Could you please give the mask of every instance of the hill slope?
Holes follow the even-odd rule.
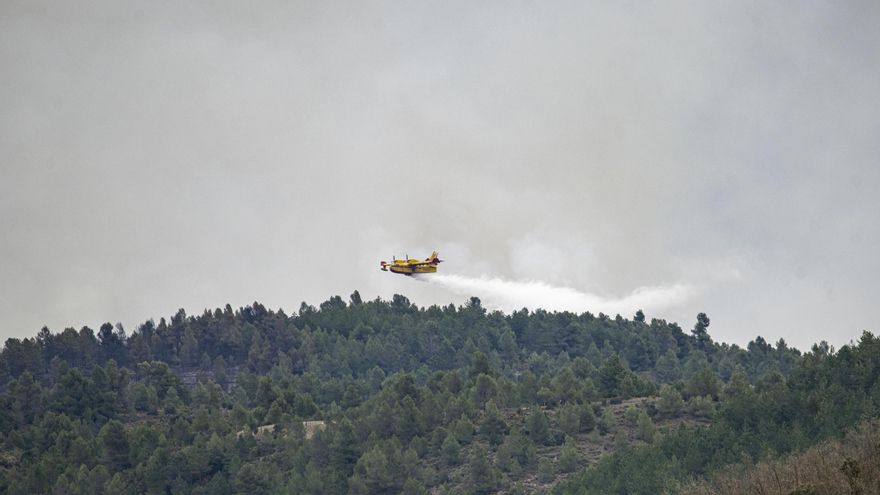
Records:
[[[509,315],[487,312],[475,297],[464,306],[418,308],[402,296],[366,302],[355,292],[347,303],[335,296],[316,308],[304,304],[294,316],[256,304],[234,311],[230,306],[190,317],[181,310],[167,321],[147,321],[131,334],[106,323],[97,331],[68,329],[56,334],[44,329],[33,339],[8,339],[0,357],[0,489],[6,493],[457,493],[531,492],[553,488],[561,493],[602,493],[602,487],[617,486],[617,493],[655,493],[683,478],[702,476],[743,458],[802,449],[842,431],[878,409],[878,340],[866,333],[858,345],[834,352],[821,344],[805,355],[780,342],[773,346],[758,338],[745,349],[714,343],[708,335],[709,318],[700,314],[691,333],[661,319],[648,322],[640,311],[630,320],[617,316],[519,311]],[[306,434],[304,422],[319,420],[326,426]]]

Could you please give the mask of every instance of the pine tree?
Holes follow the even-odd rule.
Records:
[[[560,429],[568,435],[574,435],[580,432],[581,426],[581,422],[579,406],[572,404],[567,404],[558,409],[557,418]]]
[[[452,429],[457,441],[461,444],[469,444],[472,440],[474,432],[474,428],[473,424],[467,416],[463,412],[461,416],[453,425]]]
[[[579,406],[580,430],[582,432],[591,432],[596,426],[596,417],[592,406],[589,403]]]
[[[610,408],[605,408],[597,424],[598,430],[602,435],[612,432],[616,431],[616,420]]]
[[[500,473],[497,468],[490,463],[488,459],[488,452],[481,446],[476,444],[470,457],[470,481],[473,494],[485,494],[492,493],[498,485],[500,477]]]
[[[458,442],[453,434],[449,433],[443,441],[441,447],[441,457],[447,465],[457,465],[459,461],[459,457],[460,447]]]
[[[707,330],[710,324],[710,320],[706,314],[701,312],[697,316],[697,321],[692,332],[695,339],[697,348],[704,352],[706,352],[710,350],[712,342]]]
[[[177,388],[173,387],[170,387],[167,392],[163,402],[163,409],[166,414],[174,414],[178,413],[183,405],[178,393]]]
[[[569,436],[567,436],[563,447],[560,453],[558,464],[558,468],[560,472],[565,473],[571,472],[575,470],[579,461],[579,457],[574,439]]]
[[[216,357],[213,362],[212,371],[214,379],[221,387],[226,385],[228,380],[227,371],[227,366],[226,361],[222,355]]]
[[[540,445],[546,443],[549,438],[549,422],[545,413],[539,408],[534,408],[526,421],[526,429],[531,440],[535,443]]]
[[[99,433],[98,438],[101,444],[103,458],[105,463],[111,471],[118,472],[129,467],[129,444],[127,435],[122,423],[116,420],[111,420],[103,426]]]
[[[417,479],[413,478],[408,478],[404,484],[400,495],[426,495],[427,492],[423,483]]]
[[[667,384],[661,385],[660,394],[660,399],[657,403],[657,411],[661,416],[669,418],[677,416],[682,410],[684,406],[684,403],[680,392],[673,387]]]
[[[486,436],[491,445],[497,445],[501,443],[508,430],[508,426],[505,421],[501,418],[500,414],[494,402],[490,400],[486,406],[485,414],[480,427],[480,433]]]
[[[680,379],[682,375],[681,365],[673,349],[671,347],[657,360],[654,372],[660,382],[667,383]]]
[[[636,438],[637,438],[647,443],[652,443],[655,435],[656,429],[652,420],[645,411],[640,411],[637,421],[637,425]]]
[[[191,325],[187,324],[184,330],[182,339],[178,354],[181,365],[188,367],[193,366],[197,364],[199,344],[195,336],[195,332]]]
[[[607,359],[598,371],[599,375],[599,381],[600,391],[604,397],[611,397],[616,396],[619,392],[619,387],[628,370],[624,367],[618,354],[614,353]]]
[[[539,460],[538,465],[538,480],[543,483],[549,483],[555,479],[555,471],[552,462],[548,458],[544,457]]]
[[[203,352],[201,357],[199,361],[199,369],[204,372],[209,372],[212,370],[213,364],[210,357],[207,352]]]

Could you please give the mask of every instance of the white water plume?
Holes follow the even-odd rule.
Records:
[[[681,304],[689,298],[693,290],[685,284],[639,287],[626,296],[618,298],[609,298],[584,292],[568,287],[557,287],[541,281],[516,281],[487,276],[473,277],[451,274],[432,274],[416,277],[418,280],[438,285],[461,295],[479,297],[485,307],[508,312],[525,308],[553,311],[590,312],[596,314],[600,312],[610,315],[620,314],[626,316],[630,316],[640,309],[652,312]]]

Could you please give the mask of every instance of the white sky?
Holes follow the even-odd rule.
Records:
[[[872,313],[879,295],[880,198],[880,28],[880,2],[259,2],[51,2],[2,0],[0,12],[0,338],[32,336],[45,324],[53,330],[120,321],[130,330],[148,318],[257,301],[289,311],[358,289],[365,298],[403,293],[418,303],[464,303],[461,293],[438,284],[424,284],[378,271],[379,259],[441,251],[444,273],[546,284],[608,301],[625,300],[642,287],[687,287],[686,295],[646,313],[691,327],[698,311],[710,314],[714,339],[743,344],[758,334],[803,348],[823,338],[836,346],[857,338],[863,329],[878,331]]]

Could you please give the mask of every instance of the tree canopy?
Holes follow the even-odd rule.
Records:
[[[34,338],[8,339],[0,355],[0,489],[5,493],[425,493],[429,491],[483,493],[517,490],[532,483],[564,493],[603,493],[601,486],[615,487],[614,493],[655,493],[673,481],[705,476],[734,462],[804,449],[877,413],[880,402],[880,341],[867,331],[859,342],[836,351],[821,342],[804,354],[780,341],[774,346],[758,337],[745,348],[714,342],[708,335],[709,318],[701,312],[692,333],[639,311],[632,321],[618,316],[520,310],[510,314],[487,311],[476,297],[461,305],[418,307],[403,296],[365,302],[356,291],[346,301],[337,295],[315,307],[304,303],[294,315],[255,304],[234,310],[230,305],[191,316],[181,309],[168,319],[148,320],[129,333],[119,325],[103,324],[96,333],[87,327],[54,333],[45,327]]]

